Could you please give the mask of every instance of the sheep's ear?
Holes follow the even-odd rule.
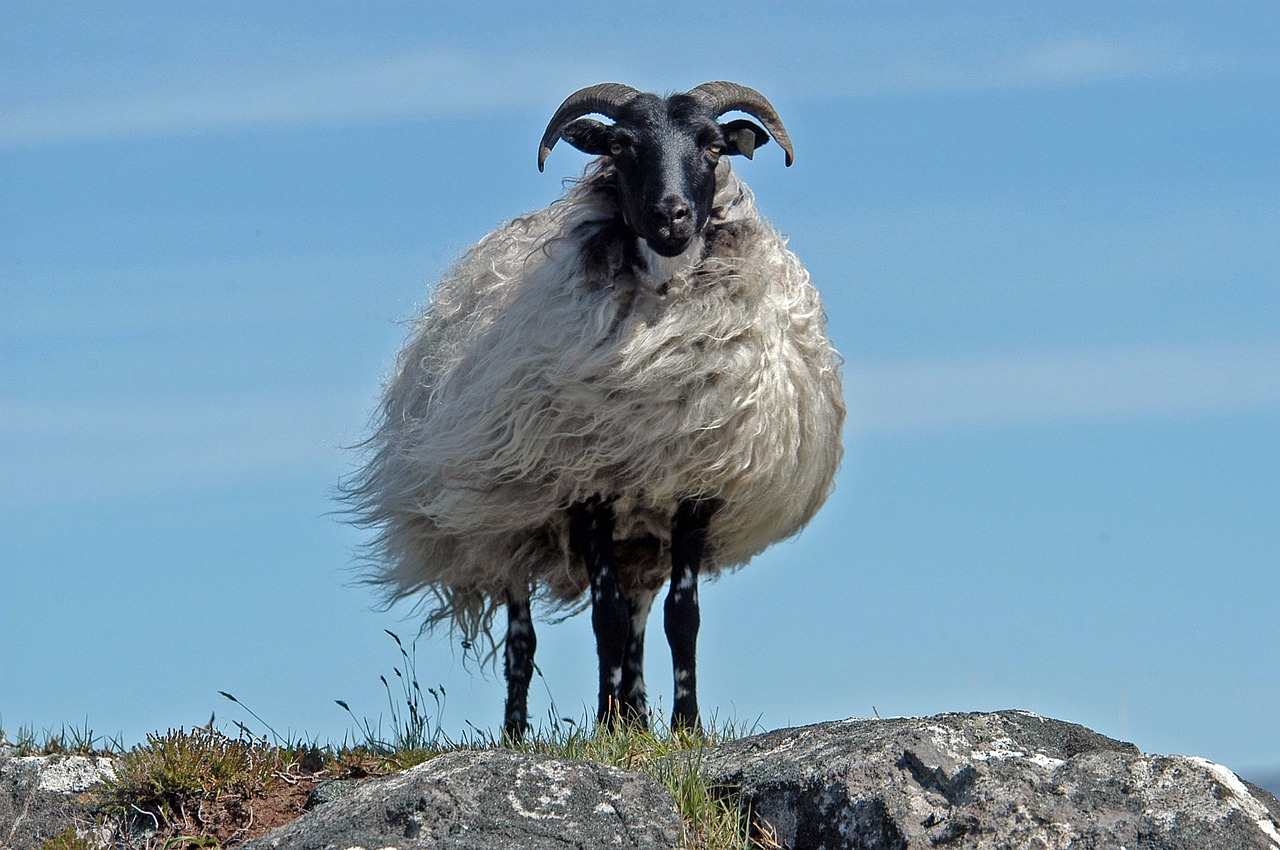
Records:
[[[609,153],[612,140],[612,127],[596,120],[585,118],[580,118],[569,124],[562,132],[562,138],[567,142],[582,152],[594,155],[603,155]]]
[[[742,155],[751,160],[756,149],[768,143],[770,137],[764,129],[753,122],[745,119],[739,119],[721,125],[721,130],[726,142],[726,148],[724,153],[732,155]]]

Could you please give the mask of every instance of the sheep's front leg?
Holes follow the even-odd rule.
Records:
[[[697,591],[698,574],[705,548],[708,526],[718,505],[717,501],[688,499],[681,502],[676,510],[672,526],[672,575],[670,589],[664,605],[664,627],[672,653],[675,693],[671,727],[697,728],[699,724],[697,699],[696,666],[696,644],[700,621]]]
[[[515,742],[521,741],[528,727],[527,706],[528,690],[532,675],[536,640],[531,613],[530,600],[527,595],[520,597],[507,593],[508,625],[505,643],[505,672],[508,689],[505,711],[504,736]]]
[[[574,505],[569,512],[571,544],[584,560],[589,570],[593,628],[596,637],[599,660],[599,700],[597,718],[601,723],[617,716],[623,707],[623,677],[624,661],[630,635],[631,612],[620,586],[614,557],[613,536],[615,519],[612,506],[607,500],[596,498]]]

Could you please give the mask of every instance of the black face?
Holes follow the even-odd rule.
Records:
[[[710,214],[715,191],[715,170],[722,154],[749,153],[739,149],[733,138],[726,139],[725,129],[694,99],[681,94],[665,98],[646,93],[631,100],[618,112],[614,126],[584,118],[572,122],[563,132],[564,139],[584,152],[610,156],[616,169],[623,217],[628,227],[657,254],[670,257],[683,253],[705,226]],[[751,122],[737,121],[730,125],[738,132]],[[751,125],[760,139],[769,139],[764,130]],[[754,139],[755,147],[764,142]]]

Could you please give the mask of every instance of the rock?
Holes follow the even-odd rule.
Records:
[[[924,718],[852,719],[772,732],[710,748],[701,755],[702,773],[773,827],[782,846],[797,850],[851,848],[906,850],[940,847],[977,850],[1004,848],[1160,848],[1164,850],[1280,850],[1280,801],[1225,768],[1196,757],[1142,755],[1135,746],[1102,736],[1081,726],[1023,712],[1005,711],[985,714],[948,714]]]
[[[589,762],[565,760],[504,750],[450,752],[395,775],[363,781],[294,821],[241,845],[243,850],[349,848],[447,848],[451,850],[598,848],[674,848],[681,837],[681,822],[670,795],[661,785],[643,775]]]
[[[0,847],[18,850],[36,850],[44,840],[74,826],[81,835],[93,832],[98,798],[93,792],[96,786],[115,775],[112,760],[105,757],[63,756],[27,756],[0,759]]]
[[[304,808],[308,811],[321,805],[346,797],[367,780],[359,779],[332,779],[319,782],[309,793]]]
[[[840,721],[772,732],[683,755],[732,798],[774,827],[781,845],[795,850],[861,848],[986,850],[990,848],[1114,848],[1159,850],[1280,850],[1280,801],[1220,766],[1199,758],[1143,754],[1135,747],[1077,725],[1009,710],[987,714],[949,714],[926,718]],[[242,845],[249,850],[347,848],[527,848],[675,847],[681,838],[680,818],[666,789],[644,776],[597,764],[499,750],[451,752],[400,774],[369,780],[330,781],[315,786],[307,814]],[[0,849],[39,850],[42,840],[75,825],[82,835],[95,831],[96,784],[113,775],[111,759],[73,756],[0,758]],[[144,847],[149,839],[96,833],[97,839]]]

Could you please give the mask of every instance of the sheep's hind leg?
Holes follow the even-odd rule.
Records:
[[[610,721],[618,716],[623,706],[623,679],[624,661],[630,636],[631,612],[620,586],[614,554],[613,537],[615,519],[611,504],[604,499],[596,498],[574,505],[569,511],[571,544],[584,560],[589,570],[593,629],[596,637],[599,660],[599,700],[597,718],[599,722]]]
[[[622,708],[625,718],[647,729],[648,722],[646,689],[644,679],[644,646],[646,626],[655,593],[642,589],[637,596],[630,600],[630,632],[624,662],[622,682]]]
[[[504,736],[515,743],[522,740],[528,728],[527,705],[528,690],[532,675],[536,640],[531,613],[529,596],[518,597],[507,593],[508,625],[505,643],[505,672],[508,688],[504,724]]]
[[[696,645],[700,619],[697,590],[698,575],[705,548],[707,532],[711,518],[718,506],[717,501],[689,499],[681,502],[676,510],[672,526],[672,575],[670,589],[664,605],[664,627],[672,652],[675,693],[671,725],[673,729],[680,727],[694,729],[699,728],[696,675]]]

